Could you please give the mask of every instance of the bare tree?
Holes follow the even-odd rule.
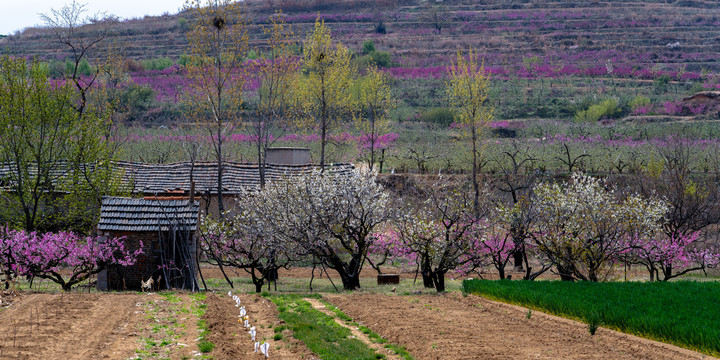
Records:
[[[501,176],[495,182],[495,186],[501,193],[510,194],[511,205],[507,208],[514,209],[509,223],[510,227],[509,231],[516,246],[513,255],[514,267],[519,270],[523,270],[523,263],[527,263],[527,255],[525,251],[525,241],[529,239],[533,218],[530,211],[530,191],[542,173],[535,166],[537,159],[531,156],[527,148],[520,148],[517,142],[513,142],[512,148],[501,153],[495,160],[501,172]],[[530,276],[530,268],[525,278]]]
[[[290,109],[290,102],[287,97],[293,77],[297,69],[298,65],[293,52],[292,46],[295,36],[290,26],[283,21],[282,13],[277,13],[269,18],[269,26],[263,28],[263,32],[267,36],[268,56],[260,65],[260,69],[257,73],[260,86],[258,90],[256,116],[251,119],[252,133],[256,143],[257,157],[261,187],[265,186],[266,181],[265,170],[267,151],[277,139],[279,134],[284,130],[282,122],[288,120]]]
[[[72,65],[68,71],[62,74],[65,79],[72,82],[79,95],[79,101],[74,106],[81,116],[87,106],[87,93],[98,77],[101,67],[96,66],[89,77],[82,77],[82,68],[85,63],[92,60],[93,53],[107,36],[113,18],[107,16],[103,13],[87,16],[86,4],[79,3],[75,0],[59,9],[51,9],[49,14],[40,14],[43,20],[53,33],[57,41],[68,48]]]
[[[694,173],[692,167],[694,152],[691,144],[679,140],[670,142],[667,146],[656,146],[656,152],[660,160],[652,162],[646,167],[647,171],[638,175],[636,183],[641,193],[647,196],[659,196],[667,202],[668,208],[662,230],[667,238],[677,240],[684,239],[696,232],[701,231],[720,222],[720,209],[717,205],[720,201],[720,191],[716,176]],[[673,263],[660,264],[662,280],[668,280],[691,271],[702,270],[706,266],[702,263],[697,263],[680,271],[676,271]]]

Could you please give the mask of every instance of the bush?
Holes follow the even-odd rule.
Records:
[[[445,108],[435,108],[428,111],[420,117],[420,120],[427,123],[437,125],[443,127],[447,127],[454,122],[455,112],[453,109]]]
[[[650,99],[644,96],[640,95],[633,98],[633,99],[629,101],[628,105],[632,111],[636,110],[637,108],[642,106],[646,106],[650,104]]]
[[[375,25],[375,32],[381,34],[386,34],[386,27],[382,20],[381,19],[377,25]]]
[[[186,31],[189,29],[188,20],[182,17],[178,19],[178,25],[181,31],[185,32]]]
[[[362,51],[364,55],[370,54],[376,51],[375,48],[373,40],[367,40],[363,42],[363,47]]]
[[[613,99],[606,99],[600,103],[591,106],[586,110],[578,111],[575,116],[575,120],[579,122],[596,122],[601,119],[605,117],[611,117],[618,113],[618,105],[617,100]]]
[[[662,75],[654,80],[653,83],[653,88],[655,93],[658,94],[666,93],[668,90],[669,85],[670,81],[670,77],[667,75]]]
[[[381,51],[376,51],[372,53],[371,52],[370,57],[372,61],[376,66],[381,68],[384,67],[388,67],[392,65],[392,63],[391,56],[389,52]]]
[[[147,60],[143,60],[142,63],[144,70],[163,70],[170,67],[175,63],[171,59],[167,58],[154,58]]]

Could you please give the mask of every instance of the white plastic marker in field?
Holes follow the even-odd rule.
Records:
[[[256,330],[254,326],[253,326],[248,333],[250,334],[252,342],[256,340]]]
[[[245,328],[249,328],[250,327],[249,320],[245,320],[244,322],[244,326]]]
[[[256,341],[254,344],[254,352],[257,353],[260,345],[260,342]]]
[[[232,296],[232,295],[231,291],[228,291],[228,296]]]
[[[244,306],[240,308],[240,313],[239,313],[240,315],[238,316],[243,317],[247,314],[247,312]]]
[[[260,351],[264,356],[265,354],[265,358],[269,358],[269,343],[265,342],[263,342],[260,346]]]

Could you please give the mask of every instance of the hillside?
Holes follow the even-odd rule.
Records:
[[[559,1],[446,1],[442,2],[414,1],[347,1],[339,4],[329,1],[266,1],[255,0],[246,2],[253,42],[261,44],[259,25],[275,10],[282,9],[288,16],[288,21],[295,24],[297,32],[304,35],[318,14],[329,23],[336,37],[352,48],[359,49],[363,40],[373,39],[378,50],[389,51],[395,61],[404,66],[431,66],[446,65],[448,56],[470,45],[480,50],[490,65],[499,65],[533,55],[547,57],[572,52],[578,60],[593,61],[599,56],[619,63],[630,62],[635,66],[677,67],[684,64],[686,71],[717,70],[720,51],[720,11],[711,1],[577,1],[570,3]],[[185,52],[187,21],[183,13],[121,21],[112,24],[110,40],[126,44],[127,56],[137,60],[164,56],[175,59]],[[63,58],[65,49],[55,42],[46,29],[30,28],[19,34],[0,39],[0,48],[20,56],[37,56],[50,59]],[[376,33],[376,27],[382,22],[387,33]]]

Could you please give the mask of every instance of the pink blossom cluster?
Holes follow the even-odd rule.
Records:
[[[5,270],[17,275],[23,275],[47,278],[59,283],[64,287],[71,286],[110,265],[130,266],[134,264],[137,258],[142,252],[142,243],[137,250],[133,251],[126,249],[123,238],[113,238],[104,240],[97,237],[86,237],[69,232],[47,233],[28,232],[20,230],[11,230],[6,227],[0,229],[0,264]],[[66,281],[60,273],[62,269],[69,269],[72,274]]]
[[[399,135],[395,133],[391,133],[379,135],[375,135],[374,141],[369,134],[362,133],[354,137],[354,141],[359,145],[360,149],[364,150],[368,150],[372,148],[379,150],[390,148],[394,143],[398,139]]]

